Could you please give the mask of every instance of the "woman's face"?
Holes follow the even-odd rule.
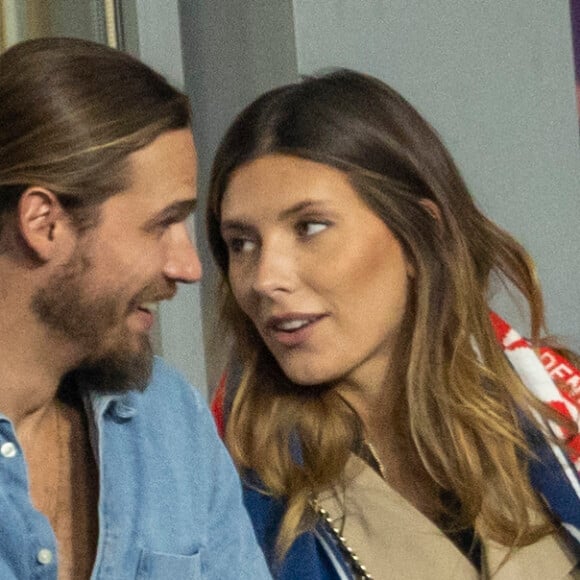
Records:
[[[409,275],[412,271],[397,240],[381,219],[365,205],[342,172],[326,165],[292,156],[268,155],[240,167],[232,175],[222,203],[221,231],[229,252],[229,279],[234,296],[241,308],[253,322],[264,341],[287,376],[296,383],[306,385],[337,381],[358,384],[376,383],[384,379],[406,307]]]

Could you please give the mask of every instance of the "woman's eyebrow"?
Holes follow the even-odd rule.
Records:
[[[323,202],[318,200],[303,200],[305,201],[298,202],[290,207],[280,212],[278,216],[279,220],[283,220],[293,216],[307,209],[311,209],[323,206]]]
[[[324,206],[324,202],[319,200],[303,200],[305,201],[300,201],[278,213],[277,219],[280,221],[287,219],[306,210],[319,208]],[[250,219],[243,216],[239,218],[235,217],[230,219],[225,219],[221,220],[220,229],[222,232],[234,230],[240,232],[252,232],[256,230],[246,219]]]
[[[230,232],[234,231],[238,233],[250,233],[255,231],[255,228],[250,225],[242,220],[233,219],[231,220],[225,220],[221,222],[220,226],[220,230],[222,234],[229,231]]]

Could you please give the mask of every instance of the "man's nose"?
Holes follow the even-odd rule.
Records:
[[[202,268],[198,253],[194,242],[190,236],[186,226],[180,223],[181,227],[172,232],[172,239],[164,269],[165,276],[173,281],[185,283],[193,283],[199,281],[202,275]]]

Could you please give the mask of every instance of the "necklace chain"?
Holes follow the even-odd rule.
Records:
[[[333,521],[329,513],[326,509],[319,505],[318,501],[315,498],[311,503],[316,512],[324,522],[332,535],[340,551],[345,557],[350,568],[354,575],[356,580],[374,580],[374,577],[367,571],[366,567],[362,562],[351,546],[348,545],[346,538],[342,535],[342,531],[334,525]],[[382,462],[381,462],[375,449],[370,442],[365,440],[364,443],[368,453],[367,460],[371,463],[371,467],[386,481],[386,471]]]
[[[345,557],[352,571],[355,576],[356,580],[374,580],[374,577],[367,571],[365,566],[361,563],[360,559],[349,545],[339,529],[333,525],[333,521],[328,511],[319,505],[315,498],[311,505],[327,526],[332,535],[335,540],[340,551]]]

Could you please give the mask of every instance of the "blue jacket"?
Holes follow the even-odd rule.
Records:
[[[274,546],[285,509],[284,503],[258,491],[257,486],[244,484],[244,501],[254,525],[257,537],[275,578],[279,580],[293,580],[297,578],[308,580],[340,580],[353,578],[343,555],[337,547],[336,542],[323,523],[319,523],[314,531],[304,533],[297,538],[282,562],[277,560]],[[576,469],[562,449],[546,440],[545,435],[521,413],[519,418],[530,448],[535,452],[528,465],[528,476],[533,487],[545,501],[555,520],[561,524],[563,535],[567,537],[569,547],[580,560],[580,480]],[[234,395],[241,376],[241,363],[233,357],[222,381],[223,401],[213,409],[218,412],[222,424],[226,423]]]
[[[285,508],[284,503],[259,491],[255,485],[244,484],[244,500],[254,526],[258,540],[265,554],[274,577],[279,580],[349,580],[353,578],[345,559],[338,549],[335,541],[323,523],[319,522],[314,531],[301,534],[295,541],[283,561],[278,563],[275,551],[275,543]],[[568,469],[557,460],[553,451],[543,435],[528,421],[522,418],[527,439],[536,456],[529,464],[529,477],[533,486],[544,499],[556,520],[563,524],[563,534],[569,538],[569,547],[580,558],[580,502],[579,497],[580,481],[572,464],[568,462]],[[562,454],[564,464],[566,460]]]
[[[333,538],[321,522],[314,531],[301,534],[294,542],[282,562],[278,562],[275,551],[275,544],[285,507],[284,503],[258,491],[254,486],[244,485],[244,501],[251,517],[258,540],[270,564],[273,575],[277,580],[349,580],[353,577],[343,557],[340,553]]]
[[[242,502],[241,487],[232,463],[216,433],[213,421],[202,398],[174,371],[157,358],[150,386],[142,393],[132,392],[116,396],[91,395],[86,401],[93,447],[99,470],[99,539],[92,579],[109,580],[148,579],[152,580],[211,579],[219,580],[266,579],[270,576]],[[0,414],[0,579],[5,580],[21,580],[25,578],[57,580],[56,539],[47,519],[32,506],[28,492],[26,465],[11,422]]]

